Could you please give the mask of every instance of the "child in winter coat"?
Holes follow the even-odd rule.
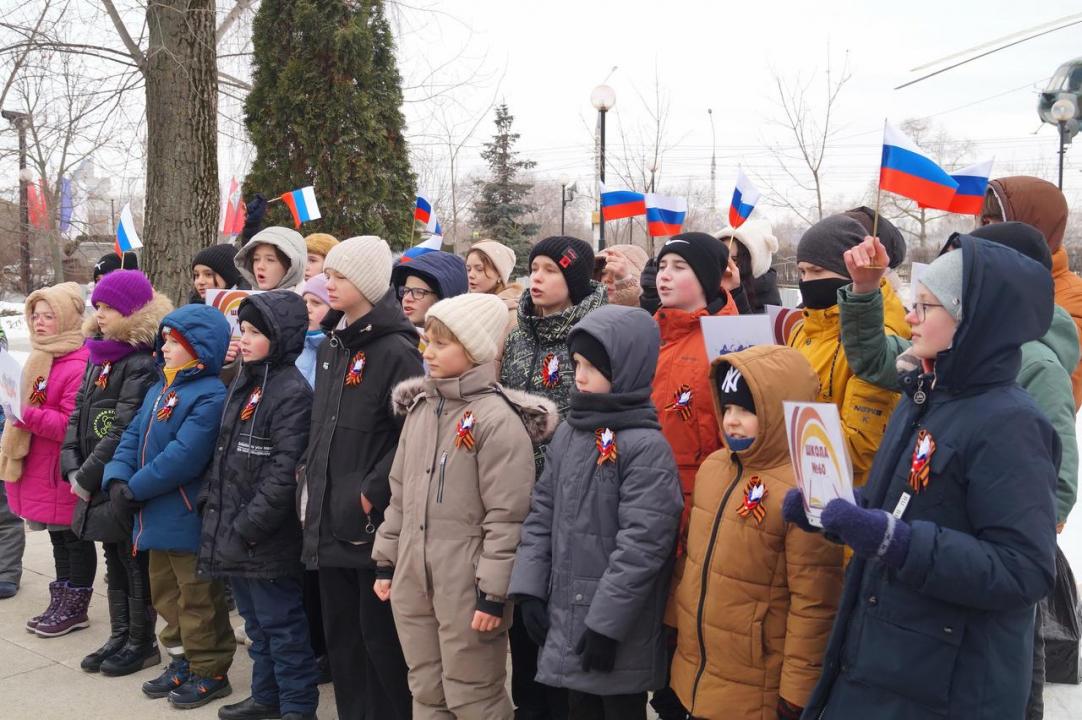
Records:
[[[312,392],[294,362],[302,347],[308,316],[302,299],[290,291],[281,290],[249,296],[239,307],[241,369],[226,398],[216,453],[204,481],[199,501],[204,517],[197,569],[199,576],[228,579],[251,644],[248,650],[253,662],[251,698],[220,708],[219,717],[225,720],[277,716],[294,720],[312,720],[318,703],[317,674],[303,603],[300,526],[295,510],[296,466],[307,445]]]
[[[693,717],[756,720],[766,717],[797,720],[823,668],[820,663],[841,592],[843,548],[784,521],[781,501],[796,484],[789,456],[783,400],[814,402],[818,382],[809,364],[796,350],[775,346],[761,346],[715,359],[711,369],[713,400],[725,446],[711,455],[699,469],[693,497],[686,554],[672,601],[677,619],[678,643],[672,667],[671,686]]]
[[[1015,383],[1022,345],[1047,333],[1053,312],[1053,281],[1046,268],[1007,247],[965,235],[956,236],[960,249],[936,258],[915,286],[915,306],[907,316],[919,365],[900,379],[905,395],[891,419],[868,483],[855,504],[835,498],[822,511],[823,530],[852,548],[854,556],[847,569],[840,606],[823,661],[824,670],[805,712],[805,717],[899,719],[937,717],[977,720],[1022,717],[1029,694],[1035,605],[1054,584],[1056,551],[1054,490],[1060,448],[1057,436],[1030,396]],[[785,517],[810,531],[799,492],[785,496]]]
[[[372,551],[378,568],[374,590],[381,600],[392,599],[394,614],[410,673],[414,720],[449,717],[511,720],[514,713],[506,691],[507,630],[512,618],[512,605],[505,600],[520,529],[528,511],[534,473],[532,443],[549,438],[556,425],[556,408],[550,401],[498,386],[493,359],[507,319],[504,303],[493,295],[472,294],[441,301],[428,310],[425,330],[429,341],[424,355],[430,376],[405,381],[394,390],[395,409],[407,416],[391,473],[392,501]]]
[[[224,243],[210,246],[198,252],[192,260],[192,290],[189,296],[189,302],[205,302],[207,290],[218,289],[245,288],[249,287],[234,264],[236,249],[232,243]]]
[[[541,648],[536,679],[542,683],[568,689],[569,720],[646,720],[646,693],[664,685],[668,661],[663,622],[675,541],[683,505],[677,467],[671,450],[662,433],[650,394],[660,341],[658,329],[645,310],[607,305],[587,315],[571,332],[568,343],[575,365],[575,390],[571,393],[569,413],[548,447],[545,468],[535,488],[512,573],[510,593],[521,605],[525,628]]]
[[[303,236],[291,228],[272,226],[258,232],[235,254],[234,263],[237,269],[252,288],[258,290],[293,289],[303,281],[307,259],[307,248]]]
[[[226,392],[218,376],[230,337],[230,326],[220,312],[206,305],[190,304],[171,312],[161,321],[154,351],[163,373],[147,393],[137,416],[127,427],[111,461],[105,466],[103,486],[117,515],[133,516],[133,552],[149,550],[149,574],[153,607],[167,623],[159,636],[172,661],[159,678],[144,683],[141,690],[151,698],[167,697],[174,707],[195,708],[232,692],[226,674],[232,662],[235,640],[228,616],[222,583],[196,578],[196,559],[200,541],[201,521],[197,506],[204,471],[213,455]]]
[[[304,277],[305,281],[323,274],[323,268],[326,256],[333,247],[339,243],[336,237],[326,233],[312,233],[304,238],[307,251]]]
[[[501,365],[500,382],[505,387],[542,395],[555,403],[561,420],[567,412],[574,374],[567,347],[567,339],[572,327],[590,313],[608,302],[605,286],[591,279],[594,263],[594,254],[589,244],[574,237],[552,236],[534,244],[529,257],[530,289],[522,294],[518,304],[518,324],[506,338]],[[538,649],[523,627],[518,609],[510,633],[512,661],[512,698],[521,716],[542,718],[563,718],[566,714],[566,691],[546,688],[534,681]],[[540,477],[544,462],[541,445],[535,452],[536,477]]]
[[[158,375],[153,353],[155,337],[162,318],[173,309],[171,301],[154,291],[147,277],[139,270],[118,270],[103,276],[94,288],[91,301],[95,309],[82,326],[90,356],[68,425],[60,460],[62,472],[78,497],[73,516],[72,531],[82,540],[103,542],[107,573],[107,588],[111,633],[102,647],[83,658],[81,669],[111,676],[127,675],[161,662],[154,632],[146,551],[133,552],[131,522],[120,522],[102,487],[103,471]]]
[[[851,282],[844,260],[845,251],[861,243],[867,234],[860,222],[850,216],[838,214],[824,218],[806,231],[798,244],[797,257],[801,279],[799,285],[804,305],[803,318],[795,324],[788,339],[788,345],[800,351],[810,363],[819,378],[820,388],[817,401],[837,404],[853,468],[855,486],[863,485],[891,413],[898,400],[898,394],[875,386],[854,375],[841,342],[837,291]],[[887,281],[883,280],[879,288],[883,298],[885,328],[888,333],[908,339],[909,329],[904,322],[905,309]]]
[[[767,304],[780,306],[782,302],[778,288],[776,271],[771,267],[773,255],[779,249],[778,240],[773,234],[771,223],[767,219],[755,218],[746,221],[737,228],[727,226],[716,234],[717,239],[724,244],[739,271],[741,282],[739,287],[731,292],[741,314],[763,314]]]
[[[4,432],[0,441],[0,479],[4,480],[11,512],[29,522],[34,529],[48,529],[52,545],[57,579],[50,584],[50,604],[46,610],[25,623],[28,630],[42,637],[55,637],[89,626],[87,614],[96,568],[94,543],[79,539],[70,529],[76,499],[67,480],[60,475],[59,455],[88,356],[80,328],[85,301],[82,290],[76,283],[64,283],[32,292],[25,303],[25,322],[30,331],[31,352],[23,368],[21,387],[23,399],[21,420],[6,408]]]
[[[403,310],[422,336],[427,311],[438,301],[466,293],[468,289],[466,263],[457,255],[441,251],[432,251],[413,258],[402,256],[392,273],[392,283],[402,304]],[[421,352],[425,351],[422,343]]]
[[[524,290],[521,284],[510,281],[517,262],[516,254],[511,248],[492,240],[483,240],[472,245],[466,257],[466,263],[469,292],[497,295],[505,304],[508,311],[507,321],[503,335],[498,345],[496,364],[498,376],[502,367],[502,358],[507,337],[517,324],[517,313],[519,302]]]
[[[298,487],[299,511],[304,523],[302,560],[309,569],[318,569],[325,635],[338,713],[341,718],[377,717],[398,720],[410,717],[411,703],[406,667],[390,607],[374,596],[375,567],[371,557],[372,542],[391,498],[389,474],[403,421],[391,414],[392,389],[404,380],[423,374],[415,330],[404,314],[390,285],[392,258],[388,244],[374,235],[344,240],[329,252],[324,266],[331,309],[322,324],[329,337],[318,349],[311,432]],[[344,317],[345,328],[335,330]]]
[[[301,296],[306,306],[308,320],[303,349],[297,358],[296,365],[312,389],[315,381],[317,350],[326,338],[321,326],[323,321],[330,309],[326,275],[321,272],[305,282],[301,289]]]

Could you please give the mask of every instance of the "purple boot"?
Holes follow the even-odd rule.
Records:
[[[25,626],[28,632],[35,633],[38,625],[43,621],[49,618],[55,613],[62,601],[67,591],[68,584],[68,580],[57,580],[49,583],[50,602],[46,610],[39,615],[33,617],[27,621]]]
[[[89,627],[87,611],[92,594],[94,588],[90,587],[81,588],[69,585],[66,593],[55,613],[51,617],[44,619],[39,622],[35,631],[38,636],[45,638],[62,636],[79,629]]]

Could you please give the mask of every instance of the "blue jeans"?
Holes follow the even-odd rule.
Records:
[[[258,703],[279,708],[283,714],[289,712],[313,714],[318,706],[318,671],[309,638],[308,621],[303,608],[303,585],[300,577],[283,577],[272,579],[250,579],[233,576],[229,578],[237,609],[245,621],[245,630],[251,642],[249,654],[253,662],[252,683],[252,697]]]

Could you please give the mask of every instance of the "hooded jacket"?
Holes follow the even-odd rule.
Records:
[[[133,543],[136,550],[152,549],[196,553],[199,546],[201,520],[196,508],[204,473],[213,455],[226,389],[218,377],[229,342],[231,328],[222,313],[205,305],[189,304],[171,312],[160,323],[155,341],[155,355],[159,368],[164,366],[162,331],[166,326],[180,333],[197,353],[198,365],[179,371],[171,385],[166,385],[164,374],[149,389],[136,417],[126,428],[116,449],[103,474],[102,491],[107,492],[111,481],[127,482],[135,500],[143,504],[134,520]]]
[[[1078,449],[1073,398],[1066,390],[1071,384],[1070,371],[1078,365],[1079,349],[1074,321],[1064,309],[1055,305],[1050,330],[1040,339],[1024,343],[1021,349],[1022,357],[1017,383],[1029,393],[1056,430],[1062,445],[1062,453],[1056,489],[1057,507],[1057,523],[1065,522],[1077,499],[1078,471]],[[900,389],[896,359],[912,345],[908,339],[884,334],[882,328],[882,299],[879,293],[853,294],[850,288],[843,288],[839,294],[843,344],[854,372],[858,377],[885,389]]]
[[[879,560],[854,557],[847,568],[842,598],[823,663],[824,669],[804,717],[827,719],[869,717],[885,720],[914,720],[935,717],[982,720],[1022,717],[1030,690],[1035,603],[1052,591],[1056,552],[1054,488],[1060,449],[1059,439],[1030,396],[1016,384],[1022,345],[1046,335],[1053,312],[1053,284],[1045,268],[1005,247],[962,234],[964,306],[951,349],[938,354],[932,374],[915,371],[902,377],[904,396],[890,422],[860,504],[894,513],[905,492],[909,503],[898,513],[910,529],[907,554],[900,568],[890,569]],[[928,484],[921,493],[912,493],[909,483],[912,456],[921,430],[933,436]]]
[[[520,528],[528,512],[533,481],[533,445],[550,439],[558,421],[554,403],[542,397],[502,388],[496,382],[494,363],[485,363],[451,379],[413,378],[398,385],[393,394],[394,411],[406,420],[390,474],[392,500],[373,546],[374,561],[395,566],[396,578],[406,573],[429,595],[433,592],[431,577],[447,573],[474,574],[476,587],[486,596],[505,599]],[[473,447],[460,439],[459,427],[468,412],[473,423],[469,432]]]
[[[759,424],[759,433],[749,449],[735,453],[724,447],[711,455],[698,470],[681,578],[672,594],[678,630],[670,684],[693,717],[741,720],[775,720],[778,695],[799,708],[805,705],[822,670],[820,662],[838,604],[842,579],[842,548],[817,534],[809,534],[786,522],[781,511],[784,497],[796,485],[788,448],[783,401],[815,401],[818,381],[807,361],[793,349],[775,346],[761,346],[715,359],[710,372],[712,379],[734,368],[741,373],[751,392]],[[740,514],[754,477],[765,489],[761,522],[754,513]],[[720,433],[723,408],[718,401],[716,381],[710,383]]]
[[[1055,302],[1066,310],[1073,318],[1079,337],[1082,342],[1082,278],[1070,270],[1067,253],[1062,244],[1068,218],[1068,206],[1062,193],[1056,186],[1040,178],[1025,176],[1016,176],[990,180],[988,191],[998,200],[1004,220],[1025,222],[1036,227],[1043,233],[1052,253],[1052,273],[1055,289]],[[1082,364],[1077,364],[1071,373],[1075,412],[1082,406]]]
[[[302,559],[308,569],[323,567],[372,568],[371,546],[392,494],[388,478],[403,421],[392,413],[391,393],[401,381],[424,374],[415,329],[404,314],[393,290],[389,289],[368,314],[341,330],[335,330],[343,315],[340,311],[329,311],[321,325],[329,338],[318,348],[311,428],[298,487],[298,511],[304,527]],[[361,503],[362,494],[373,504],[373,512],[366,516]]]
[[[547,601],[550,626],[538,659],[536,679],[543,684],[601,695],[627,694],[662,688],[667,670],[667,643],[662,627],[677,530],[683,506],[677,470],[671,449],[660,431],[649,395],[660,336],[648,313],[636,308],[608,305],[586,316],[572,333],[587,333],[600,342],[613,362],[612,392],[604,395],[574,394],[569,418],[561,424],[546,452],[545,468],[535,489],[515,560],[510,589],[512,596],[531,596]],[[588,628],[618,642],[613,672],[584,671],[576,646]],[[602,459],[598,432],[613,431],[615,455],[611,461]]]
[[[304,272],[307,260],[307,249],[303,236],[289,228],[271,226],[260,231],[239,250],[234,259],[235,265],[251,288],[258,289],[258,284],[252,270],[253,266],[252,256],[257,246],[265,244],[278,248],[289,261],[289,266],[275,289],[292,289],[304,281]]]
[[[118,520],[102,490],[103,471],[118,446],[122,433],[137,413],[149,389],[159,377],[153,353],[156,332],[161,321],[174,307],[169,299],[155,292],[147,305],[128,316],[114,319],[107,339],[100,335],[97,322],[92,314],[82,324],[90,355],[76,399],[76,405],[68,424],[60,459],[61,473],[64,478],[75,472],[75,481],[92,496],[89,502],[77,498],[72,520],[72,531],[82,539],[107,542],[125,542],[131,535],[131,523]]]
[[[251,578],[273,578],[300,574],[301,530],[295,507],[297,465],[307,446],[313,392],[294,363],[303,345],[307,324],[306,306],[301,298],[287,289],[249,296],[241,305],[250,304],[262,315],[270,342],[269,354],[261,362],[243,363],[228,392],[213,459],[205,477],[199,503],[203,517],[197,572],[204,577],[240,576]]]
[[[442,251],[432,251],[410,258],[403,256],[394,268],[392,274],[392,284],[396,289],[404,285],[406,278],[410,275],[418,276],[437,292],[439,299],[445,299],[468,292],[468,279],[465,262],[462,258],[455,254]]]
[[[703,461],[721,445],[713,404],[709,400],[711,391],[709,377],[710,360],[707,356],[700,318],[713,315],[736,315],[736,308],[729,294],[725,293],[725,300],[720,299],[710,306],[691,313],[662,306],[654,316],[660,329],[662,343],[653,383],[652,400],[658,411],[662,432],[672,448],[678,466],[684,499],[684,511],[681,533],[686,526],[696,474]]]
[[[840,310],[837,304],[827,309],[803,309],[803,318],[794,325],[790,333],[788,345],[799,350],[810,363],[818,376],[820,385],[817,401],[837,404],[854,472],[854,486],[863,486],[890,416],[899,398],[898,393],[869,383],[854,374],[841,340]],[[885,279],[880,286],[884,311],[884,329],[887,334],[908,339],[911,331],[905,320],[906,311],[890,284]]]

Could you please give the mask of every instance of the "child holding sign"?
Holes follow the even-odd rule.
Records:
[[[711,455],[699,468],[687,536],[687,553],[673,597],[678,630],[677,652],[673,662],[671,686],[694,718],[799,718],[822,669],[820,661],[837,607],[842,577],[842,548],[786,522],[781,510],[784,497],[797,484],[789,457],[783,401],[813,401],[818,383],[807,361],[793,349],[776,346],[761,346],[715,359],[711,372],[713,403],[726,446]]]

